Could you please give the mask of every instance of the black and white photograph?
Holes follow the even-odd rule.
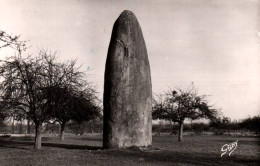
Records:
[[[85,0],[0,0],[0,166],[151,166],[185,166],[208,165],[217,166],[230,165],[239,166],[260,164],[260,0]]]

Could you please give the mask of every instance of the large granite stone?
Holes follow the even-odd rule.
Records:
[[[152,144],[152,119],[151,115],[152,107],[152,91],[150,70],[147,52],[145,43],[140,26],[136,17],[131,11],[127,11],[121,12],[121,14],[114,24],[110,43],[107,56],[105,73],[104,96],[104,121],[103,144],[104,148],[119,148],[135,146],[141,147],[145,147]]]

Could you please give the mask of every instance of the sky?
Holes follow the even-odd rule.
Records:
[[[5,0],[0,0],[0,29],[10,34],[21,35],[21,40],[28,40],[28,45],[32,46],[25,54],[32,54],[36,56],[39,49],[48,49],[56,52],[60,60],[77,59],[83,70],[87,70],[89,80],[96,84],[101,100],[103,93],[105,63],[113,25],[121,12],[127,9],[135,13],[142,29],[147,48],[151,71],[153,93],[158,95],[165,92],[170,88],[187,88],[193,82],[199,94],[208,96],[209,103],[221,109],[223,115],[237,120],[253,116],[260,115],[260,21],[260,2],[256,0],[238,0],[234,1],[218,0],[135,0],[128,1],[122,0]],[[0,49],[0,59],[13,55],[15,51],[8,49]]]

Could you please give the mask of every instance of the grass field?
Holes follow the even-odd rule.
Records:
[[[4,166],[8,165],[13,166],[17,165],[26,166],[36,166],[41,165],[56,166],[87,165],[120,166],[127,165],[131,165],[135,166],[140,165],[155,165],[157,166],[164,165],[221,165],[225,166],[230,165],[260,165],[260,156],[259,152],[260,148],[260,139],[256,137],[239,137],[217,136],[184,136],[184,142],[177,142],[177,136],[154,136],[152,148],[144,150],[133,148],[121,150],[101,150],[102,140],[101,136],[67,136],[64,142],[59,141],[58,137],[51,136],[49,137],[43,137],[43,146],[41,150],[33,150],[33,138],[29,137],[19,137],[12,138],[4,137],[0,137],[0,165]],[[220,149],[225,144],[231,143],[238,140],[238,145],[236,150],[229,157],[227,153],[222,157],[220,157],[221,153]]]

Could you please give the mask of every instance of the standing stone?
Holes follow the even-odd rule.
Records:
[[[152,108],[152,91],[150,70],[147,52],[145,43],[140,26],[136,17],[131,11],[127,11],[121,12],[121,14],[114,24],[106,62],[104,93],[104,121],[103,144],[104,148],[119,148],[135,146],[142,147],[146,147],[152,144],[152,118],[151,114]]]

